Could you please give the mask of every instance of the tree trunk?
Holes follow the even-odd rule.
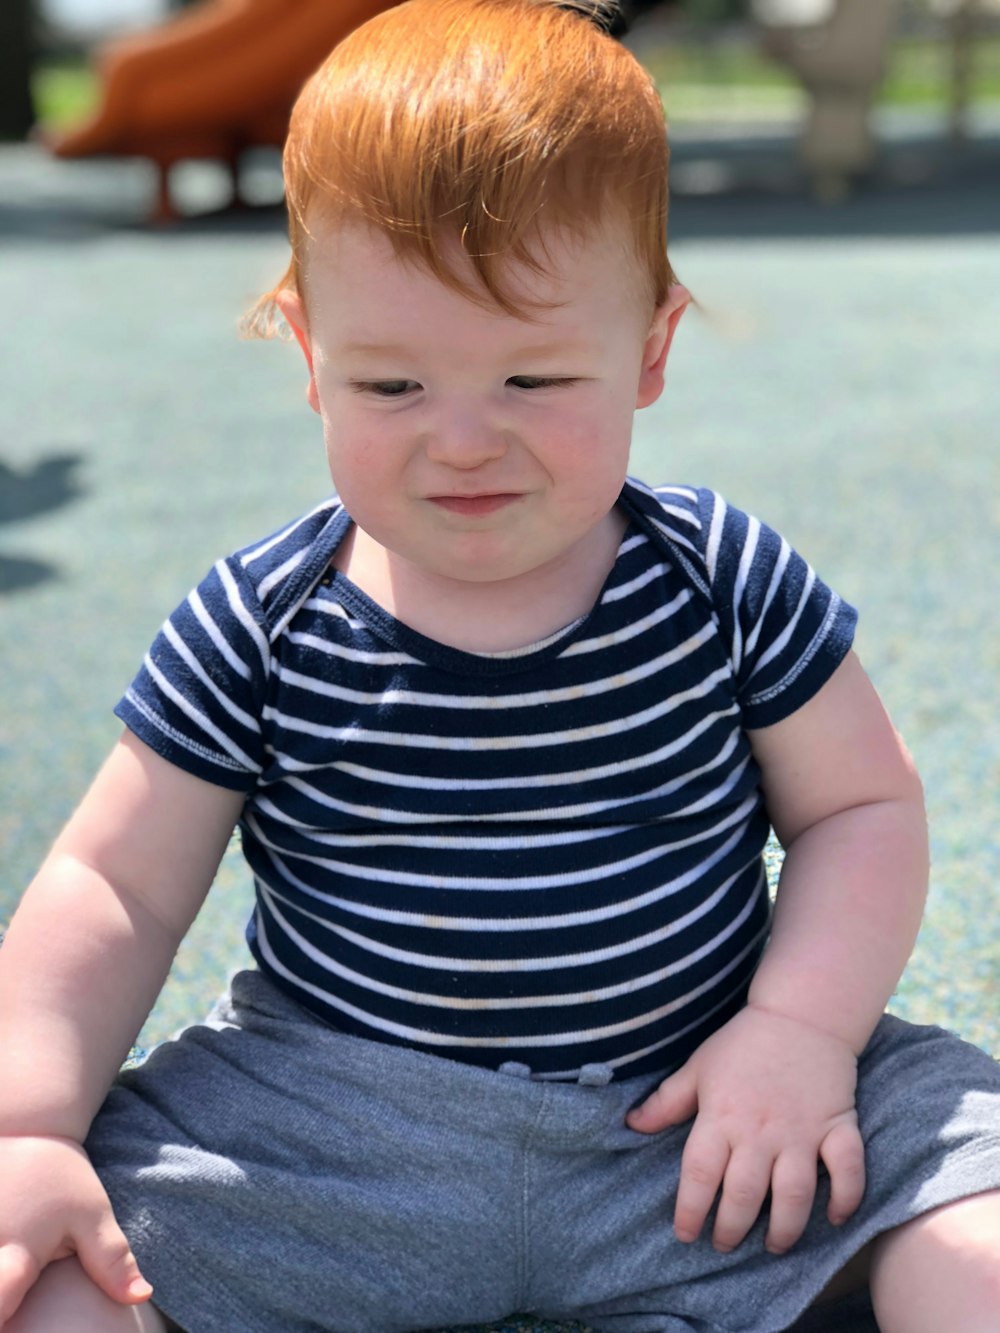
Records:
[[[32,0],[0,0],[0,140],[21,140],[26,138],[36,119],[31,92],[31,75],[36,53]]]

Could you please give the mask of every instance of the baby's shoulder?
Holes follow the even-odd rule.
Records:
[[[334,555],[351,523],[338,497],[333,496],[262,539],[239,549],[223,562],[232,576],[253,598],[265,619],[273,625],[285,621],[328,570]]]
[[[702,486],[675,484],[651,485],[629,476],[621,500],[643,527],[653,524],[658,535],[665,541],[678,542],[691,549],[704,549],[714,514],[722,507],[729,508],[717,492]]]
[[[682,565],[699,584],[706,581],[708,552],[715,514],[729,508],[717,493],[705,487],[677,484],[651,485],[630,477],[622,494],[622,503],[629,512],[633,523],[648,536],[656,547]]]

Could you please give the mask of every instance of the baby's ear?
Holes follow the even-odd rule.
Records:
[[[679,284],[674,284],[669,288],[666,299],[655,310],[651,327],[644,348],[637,400],[637,408],[649,406],[658,399],[664,388],[665,366],[675,332],[681,317],[691,300],[690,292]]]
[[[283,317],[291,329],[305,357],[309,374],[309,381],[307,389],[307,400],[315,412],[320,413],[320,406],[315,378],[312,346],[306,310],[301,296],[296,292],[289,289],[284,289],[275,296],[275,302]]]

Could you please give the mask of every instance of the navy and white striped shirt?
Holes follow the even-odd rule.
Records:
[[[624,1077],[672,1069],[741,1006],[768,932],[769,908],[761,857],[769,826],[745,729],[768,726],[797,710],[826,682],[849,648],[856,616],[777,535],[706,490],[646,487],[630,480],[620,501],[631,521],[600,599],[585,619],[529,649],[478,655],[438,644],[400,624],[330,565],[351,522],[334,499],[269,539],[219,563],[165,624],[117,713],[130,729],[168,760],[213,783],[247,792],[240,832],[258,893],[247,939],[261,969],[303,1005],[344,1031],[490,1067],[518,1060],[542,1078],[573,1078],[586,1063],[604,1063]]]

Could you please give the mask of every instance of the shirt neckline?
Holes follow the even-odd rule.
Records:
[[[390,647],[426,664],[437,666],[458,674],[474,676],[501,676],[525,671],[560,655],[580,634],[598,612],[609,588],[613,586],[618,576],[622,549],[637,530],[631,509],[626,509],[628,523],[620,541],[613,564],[592,606],[586,614],[540,640],[522,647],[494,652],[475,652],[444,644],[408,626],[390,613],[340,571],[330,565],[316,593],[332,598]],[[343,507],[337,519],[334,545],[330,553],[331,559],[354,521]]]

